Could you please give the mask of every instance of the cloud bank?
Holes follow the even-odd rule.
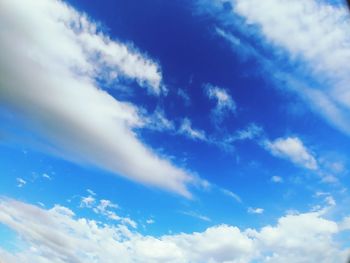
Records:
[[[286,215],[278,219],[276,225],[263,226],[260,230],[252,229],[242,230],[235,226],[221,225],[209,227],[205,231],[188,234],[183,233],[158,237],[147,236],[131,231],[124,226],[120,225],[113,226],[99,223],[85,218],[77,218],[70,209],[57,205],[51,209],[47,210],[31,205],[13,200],[1,199],[0,204],[0,222],[16,231],[25,244],[14,252],[0,249],[0,256],[6,263],[47,262],[55,263],[70,262],[76,263],[81,262],[115,262],[116,257],[126,262],[170,262],[177,263],[200,262],[217,263],[221,262],[244,263],[254,262],[271,263],[287,262],[292,263],[318,262],[323,263],[345,262],[347,251],[340,246],[336,239],[337,235],[348,228],[348,217],[339,223],[323,218],[322,211]]]

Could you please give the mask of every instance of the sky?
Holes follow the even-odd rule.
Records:
[[[346,262],[350,254],[350,159],[350,76],[348,72],[350,57],[350,14],[343,0],[172,0],[116,0],[94,1],[72,0],[3,0],[0,4],[0,229],[0,263],[150,262],[195,263],[271,263],[278,262],[301,263],[311,262],[330,263]]]

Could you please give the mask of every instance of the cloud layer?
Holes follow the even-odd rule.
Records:
[[[136,181],[170,190],[186,196],[190,196],[185,184],[195,181],[191,175],[155,155],[151,150],[141,143],[132,129],[144,125],[144,120],[139,116],[137,108],[129,103],[119,101],[98,87],[99,81],[131,79],[148,88],[149,92],[155,95],[161,93],[161,73],[157,64],[132,48],[111,39],[98,30],[97,25],[89,20],[85,15],[78,12],[61,1],[49,0],[39,0],[28,3],[22,0],[6,1],[1,2],[0,15],[0,22],[3,28],[0,33],[1,45],[0,60],[0,103],[23,118],[25,125],[43,137],[47,148],[52,152],[65,158],[81,163],[91,164]]]
[[[341,249],[339,245],[335,240],[337,234],[348,228],[347,219],[340,223],[325,219],[321,211],[298,214],[291,214],[281,217],[275,226],[265,226],[259,230],[251,229],[241,230],[235,226],[223,225],[212,226],[204,231],[190,234],[185,233],[155,237],[142,235],[131,231],[122,225],[114,226],[102,224],[85,218],[77,218],[70,209],[57,205],[51,209],[45,210],[35,206],[12,200],[0,199],[0,222],[17,232],[25,243],[25,247],[19,247],[15,253],[0,249],[1,259],[7,263],[52,262],[56,263],[69,262],[77,263],[82,262],[115,262],[116,258],[123,259],[123,262],[172,262],[176,263],[195,262],[230,262],[237,263],[260,262],[272,263],[283,262],[297,263],[314,262],[326,263],[345,262],[346,256],[346,250]]]

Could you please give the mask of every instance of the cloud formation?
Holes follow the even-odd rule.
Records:
[[[138,113],[138,108],[129,103],[119,101],[97,86],[100,81],[129,79],[135,81],[155,95],[161,93],[161,76],[159,65],[131,47],[113,40],[99,30],[97,25],[89,20],[86,15],[80,13],[61,1],[49,0],[26,1],[20,0],[6,0],[1,3],[0,22],[4,29],[0,33],[0,47],[4,52],[0,52],[0,103],[22,117],[25,126],[41,136],[46,148],[53,153],[67,159],[80,163],[94,165],[132,180],[169,190],[187,196],[191,196],[186,185],[195,181],[191,175],[175,166],[168,161],[159,157],[150,149],[141,143],[133,131],[133,127],[141,127],[145,123]]]
[[[217,86],[214,86],[210,84],[206,84],[205,87],[206,94],[208,98],[216,102],[215,108],[212,110],[213,116],[215,122],[220,123],[225,116],[229,113],[236,113],[236,104],[235,102],[226,90]]]
[[[7,263],[46,262],[56,263],[69,262],[114,262],[116,258],[122,258],[124,262],[171,262],[175,263],[198,262],[228,262],[239,263],[260,262],[265,263],[284,262],[297,263],[312,262],[330,263],[337,262],[345,262],[347,250],[341,248],[336,239],[337,235],[348,228],[348,217],[339,223],[323,218],[322,211],[286,215],[278,219],[277,224],[265,226],[259,230],[253,229],[240,230],[237,226],[221,225],[209,227],[205,231],[188,234],[183,233],[158,237],[146,236],[130,230],[124,226],[112,226],[103,224],[84,218],[77,218],[70,209],[57,205],[51,209],[47,210],[31,205],[13,200],[1,199],[0,204],[0,222],[17,232],[21,239],[25,242],[25,246],[13,251],[0,250],[1,259]]]
[[[316,170],[318,167],[317,161],[311,152],[307,149],[299,138],[295,137],[289,137],[285,138],[279,138],[273,141],[265,141],[265,148],[271,152],[275,156],[287,159],[296,164],[311,170]]]
[[[317,113],[324,117],[328,122],[347,134],[350,134],[350,123],[348,118],[350,111],[350,93],[348,87],[350,80],[347,63],[350,59],[350,20],[346,5],[337,5],[323,1],[312,0],[308,1],[298,0],[285,1],[281,0],[268,0],[264,1],[254,0],[222,0],[210,1],[200,1],[202,9],[213,14],[222,10],[222,6],[230,3],[232,7],[230,11],[221,16],[220,21],[222,27],[215,31],[233,45],[233,50],[244,58],[252,57],[258,61],[262,67],[264,75],[271,80],[278,86],[288,87],[290,91],[295,92]],[[267,58],[266,53],[270,54]]]

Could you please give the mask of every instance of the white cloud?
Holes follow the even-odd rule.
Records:
[[[277,183],[282,183],[283,182],[283,178],[279,176],[272,176],[271,179],[272,182]]]
[[[182,134],[183,134],[190,138],[195,140],[199,140],[206,141],[207,139],[204,131],[195,129],[192,127],[192,123],[191,122],[188,118],[184,118],[179,129],[179,133]]]
[[[80,207],[92,207],[92,206],[95,202],[95,198],[92,196],[86,196],[88,197],[83,197],[81,198]]]
[[[318,167],[317,161],[310,151],[306,148],[300,139],[296,137],[289,137],[285,138],[279,138],[273,141],[265,141],[265,148],[270,151],[273,155],[287,159],[296,164],[311,170],[316,170]]]
[[[245,140],[252,140],[257,138],[261,136],[264,132],[263,128],[262,127],[257,125],[254,123],[249,123],[245,128],[238,130],[231,136],[230,136],[224,140],[226,144],[227,143],[231,143],[236,141]]]
[[[183,99],[185,106],[189,106],[191,104],[191,100],[188,94],[185,90],[181,89],[178,89],[177,95]]]
[[[205,221],[209,222],[212,220],[207,216],[205,216],[193,211],[182,211],[181,213],[188,216],[199,219],[203,221]]]
[[[249,207],[247,211],[249,212],[247,213],[254,214],[260,214],[264,213],[264,209],[262,208],[255,208]]]
[[[97,223],[96,221],[83,218],[77,218],[73,212],[67,208],[58,206],[48,210],[16,201],[1,199],[0,204],[0,222],[16,231],[25,244],[17,249],[9,251],[0,248],[0,257],[7,263],[51,262],[55,263],[70,262],[114,262],[116,258],[123,259],[123,262],[141,262],[145,263],[158,262],[171,262],[175,263],[198,262],[218,263],[223,262],[243,263],[256,262],[269,263],[276,262],[302,263],[309,262],[331,263],[336,262],[345,262],[348,251],[341,248],[336,235],[349,228],[348,218],[339,223],[323,218],[321,211],[288,215],[279,218],[277,224],[265,226],[259,230],[253,229],[240,230],[237,226],[221,225],[209,227],[205,231],[188,234],[183,233],[158,237],[146,236],[129,230],[124,226],[111,226]]]
[[[151,218],[149,219],[147,219],[146,222],[148,224],[154,224],[155,222],[155,220]]]
[[[52,180],[52,177],[46,173],[44,173],[43,172],[42,177],[49,180]]]
[[[26,185],[27,182],[22,178],[16,178],[17,186],[18,187],[20,188]]]
[[[350,122],[348,117],[350,110],[350,93],[347,87],[350,80],[347,67],[350,56],[350,21],[347,8],[343,5],[333,5],[325,1],[309,0],[311,1],[295,0],[288,1],[282,0],[231,0],[232,6],[232,14],[223,16],[222,23],[225,29],[234,28],[235,31],[239,30],[244,37],[242,39],[223,30],[219,29],[217,33],[228,40],[235,48],[238,54],[253,56],[263,64],[265,75],[272,79],[282,80],[281,86],[290,88],[293,92],[297,92],[311,107],[317,113],[322,115],[327,121],[346,133],[350,135]],[[213,4],[204,0],[205,6],[214,5],[214,9],[228,1],[218,0]],[[261,49],[267,50],[274,56],[267,59]],[[255,39],[249,43],[259,43],[258,45],[246,43],[243,39]],[[286,72],[281,68],[287,68]],[[282,61],[283,67],[279,66]]]
[[[96,194],[93,190],[89,189],[86,189],[87,192],[92,196],[96,196]]]
[[[236,104],[232,98],[226,90],[217,86],[214,86],[210,84],[206,84],[205,86],[205,90],[207,95],[210,99],[215,101],[216,105],[213,111],[214,116],[213,116],[215,121],[218,122],[222,121],[223,117],[228,113],[236,113]]]
[[[153,130],[162,131],[168,130],[169,131],[173,131],[175,127],[173,122],[168,119],[165,115],[164,111],[159,108],[157,108],[152,114],[144,117],[144,122],[145,128],[148,128]]]
[[[92,23],[87,17],[60,1],[50,0],[38,0],[29,2],[22,0],[6,0],[1,3],[0,16],[0,23],[4,29],[0,33],[0,47],[4,52],[0,52],[0,103],[24,118],[23,125],[41,135],[43,142],[41,148],[67,159],[83,164],[91,164],[135,181],[169,190],[187,196],[191,196],[186,185],[198,181],[185,171],[176,167],[167,160],[160,158],[150,149],[141,143],[132,129],[143,124],[136,107],[128,103],[119,101],[97,86],[98,79],[112,77],[133,79],[147,87],[154,93],[159,93],[161,77],[158,65],[138,52],[125,45],[111,39],[98,30],[96,24]]]
[[[331,207],[336,206],[336,202],[334,198],[330,193],[326,192],[321,192],[319,191],[315,193],[315,196],[318,197],[324,197],[324,201],[328,207]]]
[[[228,196],[232,198],[239,203],[242,203],[242,201],[240,197],[240,196],[233,192],[226,189],[221,189],[222,193],[223,193]]]
[[[120,216],[114,211],[112,210],[117,209],[120,207],[118,205],[110,201],[111,200],[102,199],[96,202],[95,198],[91,196],[86,196],[88,197],[82,197],[80,205],[81,208],[91,208],[94,213],[101,215],[111,220],[117,221],[123,224],[128,225],[133,228],[137,228],[137,223],[133,220],[128,217],[124,217]]]

